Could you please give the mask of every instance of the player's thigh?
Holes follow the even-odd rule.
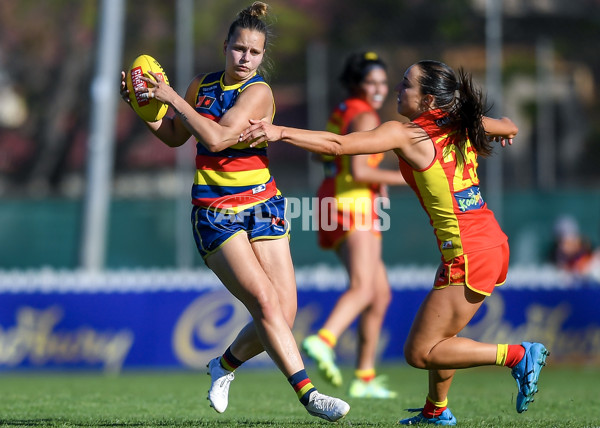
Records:
[[[205,260],[207,265],[219,278],[228,290],[237,298],[252,312],[260,301],[267,299],[278,299],[269,278],[259,262],[245,233],[240,233],[230,238],[219,250],[209,255]]]
[[[378,264],[381,262],[381,239],[370,231],[356,230],[350,233],[338,249],[338,255],[348,272],[350,279],[350,287],[359,287],[363,286],[371,288],[377,275]]]
[[[290,250],[288,237],[285,236],[278,239],[261,239],[253,241],[251,244],[255,256],[276,292],[278,296],[281,307],[289,324],[293,323],[297,308],[297,290],[295,277]]]
[[[455,336],[466,326],[483,303],[485,296],[477,293],[464,286],[450,286],[442,289],[434,289],[429,292],[419,309],[411,327],[407,341],[407,345],[426,352],[442,340]]]

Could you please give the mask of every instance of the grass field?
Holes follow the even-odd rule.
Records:
[[[369,427],[396,426],[398,419],[410,415],[403,409],[422,406],[426,391],[426,373],[403,365],[388,365],[380,367],[380,373],[388,374],[389,382],[400,395],[395,400],[349,399],[344,390],[328,386],[309,365],[308,370],[319,391],[343,397],[353,406],[347,417],[334,425],[308,415],[299,403],[284,377],[274,369],[241,369],[232,385],[228,411],[218,415],[205,400],[210,378],[201,372],[126,372],[118,376],[93,373],[3,373],[0,377],[0,427],[263,427],[312,427],[316,426]],[[507,368],[478,368],[458,372],[448,401],[461,427],[600,427],[600,367],[551,367],[544,368],[539,384],[539,393],[527,412],[518,415],[515,410],[516,385]],[[345,379],[349,379],[352,371],[344,370]]]

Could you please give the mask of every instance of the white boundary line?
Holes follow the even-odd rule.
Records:
[[[0,271],[0,293],[109,293],[208,290],[223,287],[217,277],[207,267],[191,270],[145,269],[132,269],[91,273],[81,270],[60,270],[46,268],[37,270],[14,270]],[[503,286],[513,289],[567,289],[576,288],[585,282],[549,266],[515,267],[510,270],[507,284]],[[347,274],[343,268],[321,264],[296,268],[296,277],[299,290],[344,290],[347,285]],[[387,270],[390,283],[393,290],[412,289],[430,289],[437,267],[429,266],[389,266]],[[587,278],[586,286],[593,285],[600,287],[600,281]]]

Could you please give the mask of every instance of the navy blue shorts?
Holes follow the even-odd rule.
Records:
[[[226,210],[218,211],[196,206],[193,207],[191,217],[194,238],[198,249],[203,259],[216,251],[230,239],[237,234],[245,232],[250,241],[261,239],[278,239],[289,235],[289,223],[285,218],[286,199],[282,196],[274,196],[268,200],[236,213]]]

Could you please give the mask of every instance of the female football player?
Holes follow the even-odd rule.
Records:
[[[518,385],[516,408],[519,413],[525,411],[538,389],[537,382],[548,352],[542,344],[526,342],[519,344],[488,344],[457,336],[497,286],[505,283],[509,259],[508,240],[481,195],[477,170],[477,158],[492,153],[491,139],[510,144],[519,130],[509,118],[494,119],[485,117],[481,91],[474,87],[471,76],[461,69],[458,74],[444,63],[426,60],[410,66],[398,88],[398,112],[410,120],[406,123],[391,120],[370,131],[339,135],[322,131],[312,131],[276,126],[267,121],[253,121],[239,138],[252,146],[269,141],[283,141],[314,152],[335,155],[376,153],[393,149],[398,157],[401,171],[429,216],[441,255],[441,263],[430,291],[416,314],[404,350],[407,363],[429,371],[429,392],[423,407],[416,416],[400,420],[401,424],[431,423],[441,425],[456,425],[456,419],[447,406],[447,395],[456,369],[487,365],[508,366]]]
[[[231,25],[223,46],[225,70],[195,76],[183,98],[151,72],[153,79],[144,78],[149,88],[140,90],[146,96],[168,104],[175,115],[147,124],[150,130],[167,145],[174,147],[183,145],[192,135],[197,142],[196,171],[192,188],[192,228],[197,247],[206,264],[220,279],[228,290],[246,306],[252,318],[222,355],[210,361],[208,365],[212,381],[208,396],[211,406],[220,414],[227,408],[229,387],[234,378],[234,371],[244,362],[265,350],[291,384],[301,402],[310,414],[333,422],[345,416],[350,408],[346,402],[319,393],[309,379],[291,330],[297,310],[296,284],[289,246],[289,225],[285,217],[285,201],[269,171],[266,144],[248,148],[246,144],[238,142],[238,137],[250,119],[260,119],[271,122],[276,111],[271,89],[259,72],[264,60],[270,31],[263,18],[268,12],[268,4],[256,2],[241,11]],[[122,72],[121,92],[124,99],[129,99]]]

